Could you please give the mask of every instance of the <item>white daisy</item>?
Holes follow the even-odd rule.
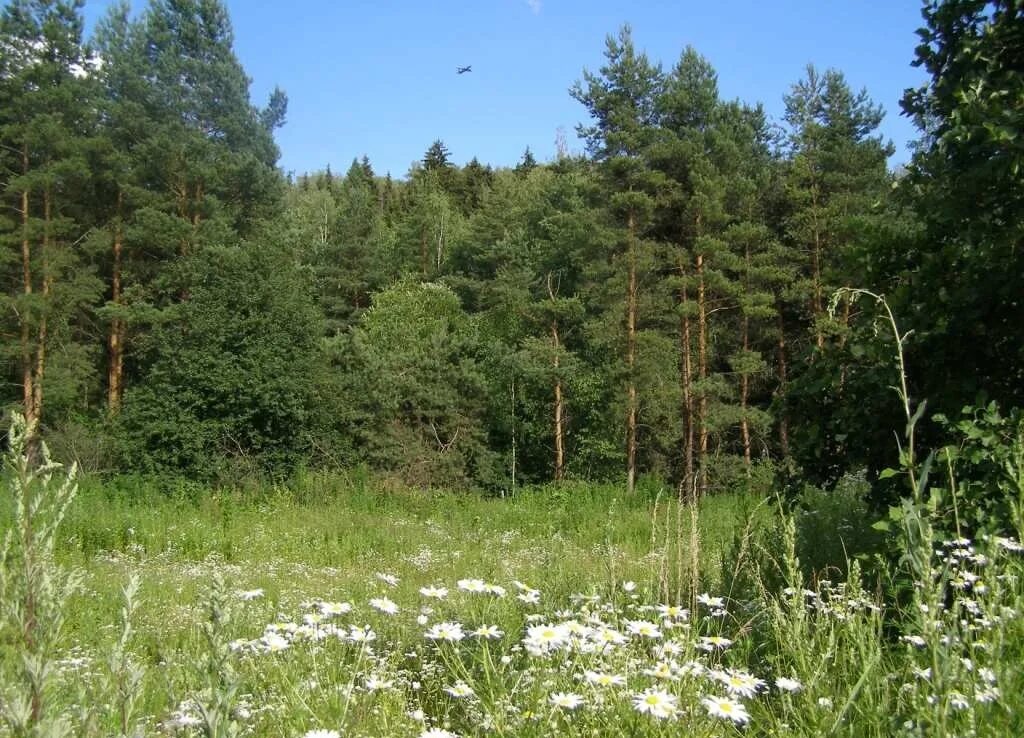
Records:
[[[388,598],[384,597],[385,598],[372,598],[369,602],[370,606],[386,614],[393,615],[398,613],[399,609],[397,604]]]
[[[608,687],[621,687],[626,686],[627,681],[625,676],[594,671],[588,669],[584,674],[585,680],[589,683],[597,686]]]
[[[647,714],[660,719],[674,716],[678,709],[677,705],[678,701],[677,697],[664,691],[651,688],[633,696],[634,708],[639,712]]]
[[[467,684],[461,680],[452,685],[443,690],[455,698],[464,698],[474,696],[474,690]]]
[[[728,698],[712,697],[706,697],[702,699],[702,703],[708,711],[709,715],[728,719],[738,724],[746,724],[749,720],[749,715],[742,704],[734,700]]]
[[[459,641],[466,637],[461,624],[454,622],[444,622],[435,624],[426,632],[425,637],[430,640],[442,640],[452,642]]]
[[[549,696],[549,702],[554,706],[562,709],[573,710],[581,706],[585,702],[582,696],[574,693],[556,692]]]
[[[420,594],[425,597],[436,599],[444,599],[448,594],[448,588],[437,586],[431,586],[426,586],[419,589]]]
[[[775,684],[778,689],[789,692],[799,692],[803,686],[798,680],[786,677],[776,677]]]

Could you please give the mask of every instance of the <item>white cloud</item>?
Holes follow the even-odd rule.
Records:
[[[535,15],[540,13],[542,8],[542,0],[526,0],[527,4]]]

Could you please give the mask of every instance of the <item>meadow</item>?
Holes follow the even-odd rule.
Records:
[[[678,735],[1008,735],[1020,734],[1022,549],[1014,538],[935,540],[925,520],[911,521],[920,537],[905,571],[867,560],[817,572],[797,559],[827,546],[827,534],[809,538],[814,521],[784,512],[776,501],[721,494],[681,508],[670,492],[649,484],[628,501],[613,487],[578,485],[524,491],[508,499],[380,488],[366,475],[301,474],[285,485],[227,491],[188,485],[158,489],[139,479],[102,483],[83,479],[74,498],[59,469],[20,481],[16,462],[9,474],[2,524],[10,532],[3,574],[3,735],[404,736]],[[833,539],[845,526],[825,521]]]

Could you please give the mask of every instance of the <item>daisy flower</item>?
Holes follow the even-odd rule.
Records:
[[[324,729],[315,729],[306,732],[302,738],[340,738],[340,731]]]
[[[540,592],[537,590],[526,590],[520,592],[516,595],[517,599],[526,604],[538,604],[540,599]]]
[[[376,633],[368,626],[359,627],[354,625],[351,626],[347,638],[350,641],[356,643],[367,643],[376,640]]]
[[[664,691],[651,688],[633,696],[634,707],[637,711],[660,719],[672,717],[677,711],[677,697]]]
[[[393,686],[393,680],[388,680],[374,676],[370,676],[365,679],[364,686],[367,691],[375,691],[387,689]]]
[[[264,591],[261,587],[256,589],[240,591],[236,594],[242,601],[249,601],[264,597]]]
[[[679,676],[677,672],[678,666],[675,662],[669,661],[660,661],[653,667],[644,669],[643,673],[654,678],[664,680],[678,680]]]
[[[582,696],[574,693],[556,692],[549,696],[549,702],[554,706],[562,709],[573,710],[583,705],[584,701]]]
[[[420,594],[425,597],[436,599],[444,599],[448,594],[448,588],[437,586],[431,586],[426,586],[419,589]]]
[[[397,586],[400,580],[398,577],[392,574],[377,572],[375,577],[379,580],[392,587]]]
[[[702,698],[702,703],[707,710],[709,715],[728,719],[738,724],[746,724],[749,720],[749,715],[742,704],[729,698],[709,697]]]
[[[433,728],[422,731],[418,738],[459,738],[458,734],[441,728]]]
[[[474,690],[467,684],[461,680],[452,685],[443,690],[455,698],[464,698],[474,696]]]
[[[471,635],[479,638],[492,639],[498,639],[503,636],[503,632],[495,625],[481,625],[471,632]]]
[[[627,631],[631,634],[637,635],[646,638],[656,639],[661,637],[662,633],[656,624],[650,621],[638,620],[627,621]]]
[[[346,602],[320,602],[317,606],[321,614],[325,617],[331,617],[349,613],[352,609],[351,603]]]
[[[730,670],[723,675],[718,679],[726,688],[730,695],[738,695],[742,697],[753,697],[756,693],[764,688],[765,682],[745,672]]]
[[[702,636],[700,639],[701,642],[696,647],[705,651],[712,651],[716,649],[725,649],[732,645],[733,641],[727,638],[719,636]]]
[[[527,630],[527,641],[528,645],[534,645],[542,649],[556,649],[565,644],[568,640],[570,635],[568,629],[562,624],[544,624],[529,627]]]
[[[597,686],[608,687],[625,687],[627,682],[625,676],[587,670],[584,674],[585,680],[589,683]]]
[[[399,609],[396,603],[385,597],[383,598],[372,598],[369,602],[370,606],[386,614],[393,615],[398,613]]]
[[[779,677],[775,679],[775,684],[778,689],[789,692],[799,692],[803,686],[798,680],[786,677]]]
[[[712,596],[707,593],[700,594],[697,599],[699,603],[711,608],[717,609],[724,608],[724,598],[720,597]]]
[[[663,619],[670,620],[686,620],[689,616],[689,610],[677,605],[673,605],[659,604],[656,608]]]
[[[477,579],[462,579],[457,582],[458,589],[468,592],[475,593],[484,593],[488,591],[488,585],[483,580]]]
[[[462,640],[465,636],[463,629],[461,624],[454,622],[443,622],[434,624],[426,633],[425,637],[430,640],[443,640],[453,642]]]

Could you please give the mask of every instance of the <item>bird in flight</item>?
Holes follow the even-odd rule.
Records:
[[[467,72],[471,72],[473,67],[469,66],[465,66],[463,67],[457,67],[457,74],[461,75]]]

